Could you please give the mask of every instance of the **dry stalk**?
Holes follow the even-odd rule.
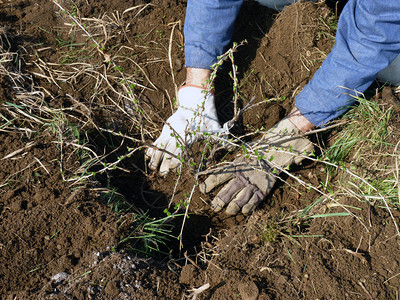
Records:
[[[26,151],[32,147],[37,143],[35,142],[28,142],[24,147],[16,150],[11,153],[10,153],[2,158],[0,159],[2,160],[9,159],[21,153]]]
[[[30,168],[36,164],[37,162],[38,161],[33,161],[25,167],[18,171],[14,173],[9,175],[4,179],[2,183],[0,183],[0,188],[8,185],[11,180],[19,174]]]
[[[124,11],[122,14],[123,15],[126,13],[130,12],[139,8],[141,9],[134,15],[132,19],[134,19],[144,10],[149,6],[150,6],[154,5],[150,3],[146,4],[143,4],[132,7],[125,10]]]
[[[177,25],[181,26],[181,21],[176,21],[178,22],[171,23],[172,27],[170,37],[168,51],[169,64],[170,66],[172,79],[175,89],[175,94],[177,97],[178,91],[177,84],[176,84],[173,66],[172,57],[172,49],[173,37],[175,28]]]
[[[208,283],[198,288],[194,288],[188,291],[192,293],[188,296],[187,297],[192,300],[196,300],[199,295],[205,291],[210,288],[210,284]]]
[[[394,153],[395,161],[395,177],[397,185],[398,193],[398,197],[399,203],[400,205],[400,185],[399,172],[399,168],[398,155],[396,155],[398,147],[400,144],[400,140],[396,145],[393,152]]]

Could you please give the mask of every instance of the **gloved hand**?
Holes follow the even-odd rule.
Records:
[[[304,154],[313,150],[313,145],[307,138],[299,136],[300,132],[286,117],[268,131],[262,138],[251,145],[252,149],[256,149],[253,155],[248,158],[243,155],[237,159],[228,167],[211,175],[202,183],[199,186],[200,191],[204,193],[208,193],[216,187],[230,180],[219,192],[215,198],[211,201],[211,207],[216,213],[227,205],[226,212],[229,215],[237,215],[241,210],[244,215],[251,214],[257,206],[273,188],[279,171],[294,163],[299,164],[304,158]]]
[[[146,159],[150,159],[149,164],[150,169],[155,170],[159,167],[160,174],[164,176],[168,173],[170,169],[176,169],[181,163],[179,159],[172,155],[179,156],[182,152],[182,146],[189,146],[198,139],[202,137],[203,133],[219,133],[224,131],[219,123],[214,102],[214,96],[210,93],[205,93],[204,89],[200,87],[187,85],[182,87],[178,93],[179,106],[176,112],[172,116],[168,118],[164,126],[160,135],[153,145],[159,149],[149,148],[146,152]]]

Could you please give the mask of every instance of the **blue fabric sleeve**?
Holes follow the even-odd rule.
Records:
[[[185,63],[186,67],[197,68],[210,69],[212,64],[217,63],[217,57],[223,54],[232,37],[233,31],[234,23],[244,0],[188,0],[184,29],[185,41]]]
[[[358,92],[363,93],[375,79],[378,72],[387,67],[400,53],[400,0],[349,0],[343,10],[339,20],[336,36],[336,44],[312,79],[296,98],[296,106],[305,117],[316,126],[320,126],[341,115],[355,101],[354,97]]]

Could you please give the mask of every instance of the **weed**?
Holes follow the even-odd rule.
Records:
[[[378,103],[359,97],[357,99],[359,105],[352,109],[342,118],[348,121],[345,129],[341,130],[335,140],[334,144],[330,146],[325,155],[328,160],[334,163],[339,163],[344,162],[348,159],[351,159],[353,163],[358,164],[362,158],[362,149],[378,149],[382,148],[387,150],[390,145],[387,141],[387,138],[390,133],[388,123],[392,113],[392,110],[385,110],[380,107]],[[353,156],[349,157],[350,153]]]
[[[326,182],[327,184],[333,176],[339,172],[341,174],[338,178],[341,187],[357,187],[355,194],[371,200],[373,195],[377,196],[377,192],[392,203],[397,199],[398,190],[395,186],[394,176],[383,175],[383,173],[389,174],[394,171],[387,167],[394,164],[386,163],[394,158],[390,151],[395,145],[391,143],[389,137],[391,133],[389,122],[392,114],[391,110],[384,109],[376,102],[359,97],[357,99],[359,105],[351,109],[343,118],[346,122],[346,126],[336,135],[334,143],[329,147],[325,153],[326,160],[331,163],[340,166],[340,168],[336,168],[326,164],[328,175]],[[362,182],[355,176],[349,177],[344,175],[342,171],[348,169],[352,169],[369,182]],[[365,169],[363,166],[369,166]]]
[[[172,235],[173,225],[167,222],[173,219],[169,216],[159,219],[152,219],[146,214],[133,214],[133,219],[129,221],[131,230],[128,235],[120,240],[119,246],[126,244],[126,247],[136,252],[140,252],[148,256],[161,255],[168,255],[165,251],[168,247],[167,242],[171,239],[176,239],[176,237]]]
[[[329,13],[328,16],[320,18],[320,23],[324,26],[324,30],[321,30],[318,34],[318,38],[320,38],[323,36],[325,36],[331,39],[335,40],[335,36],[337,28],[338,23],[338,19],[333,13]]]
[[[133,208],[131,204],[128,203],[123,195],[119,193],[115,187],[110,187],[110,186],[102,190],[101,194],[101,198],[108,204],[113,211],[119,214],[126,212],[129,212]]]
[[[269,222],[263,226],[263,230],[259,233],[261,241],[263,242],[276,243],[278,240],[280,227],[281,227],[275,217],[272,219],[267,221]]]

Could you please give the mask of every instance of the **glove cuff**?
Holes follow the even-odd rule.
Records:
[[[214,102],[214,96],[210,93],[206,91],[203,87],[191,85],[186,85],[182,87],[181,87],[178,92],[178,96],[179,106],[180,106],[187,109],[197,110],[199,106],[200,106],[204,103],[210,101]]]
[[[299,164],[304,158],[303,154],[311,152],[314,148],[312,143],[305,137],[300,136],[301,132],[288,118],[284,118],[268,131],[264,136],[260,142],[261,149],[265,143],[267,146],[264,152],[267,161],[272,161],[274,164],[284,168],[294,163]]]

